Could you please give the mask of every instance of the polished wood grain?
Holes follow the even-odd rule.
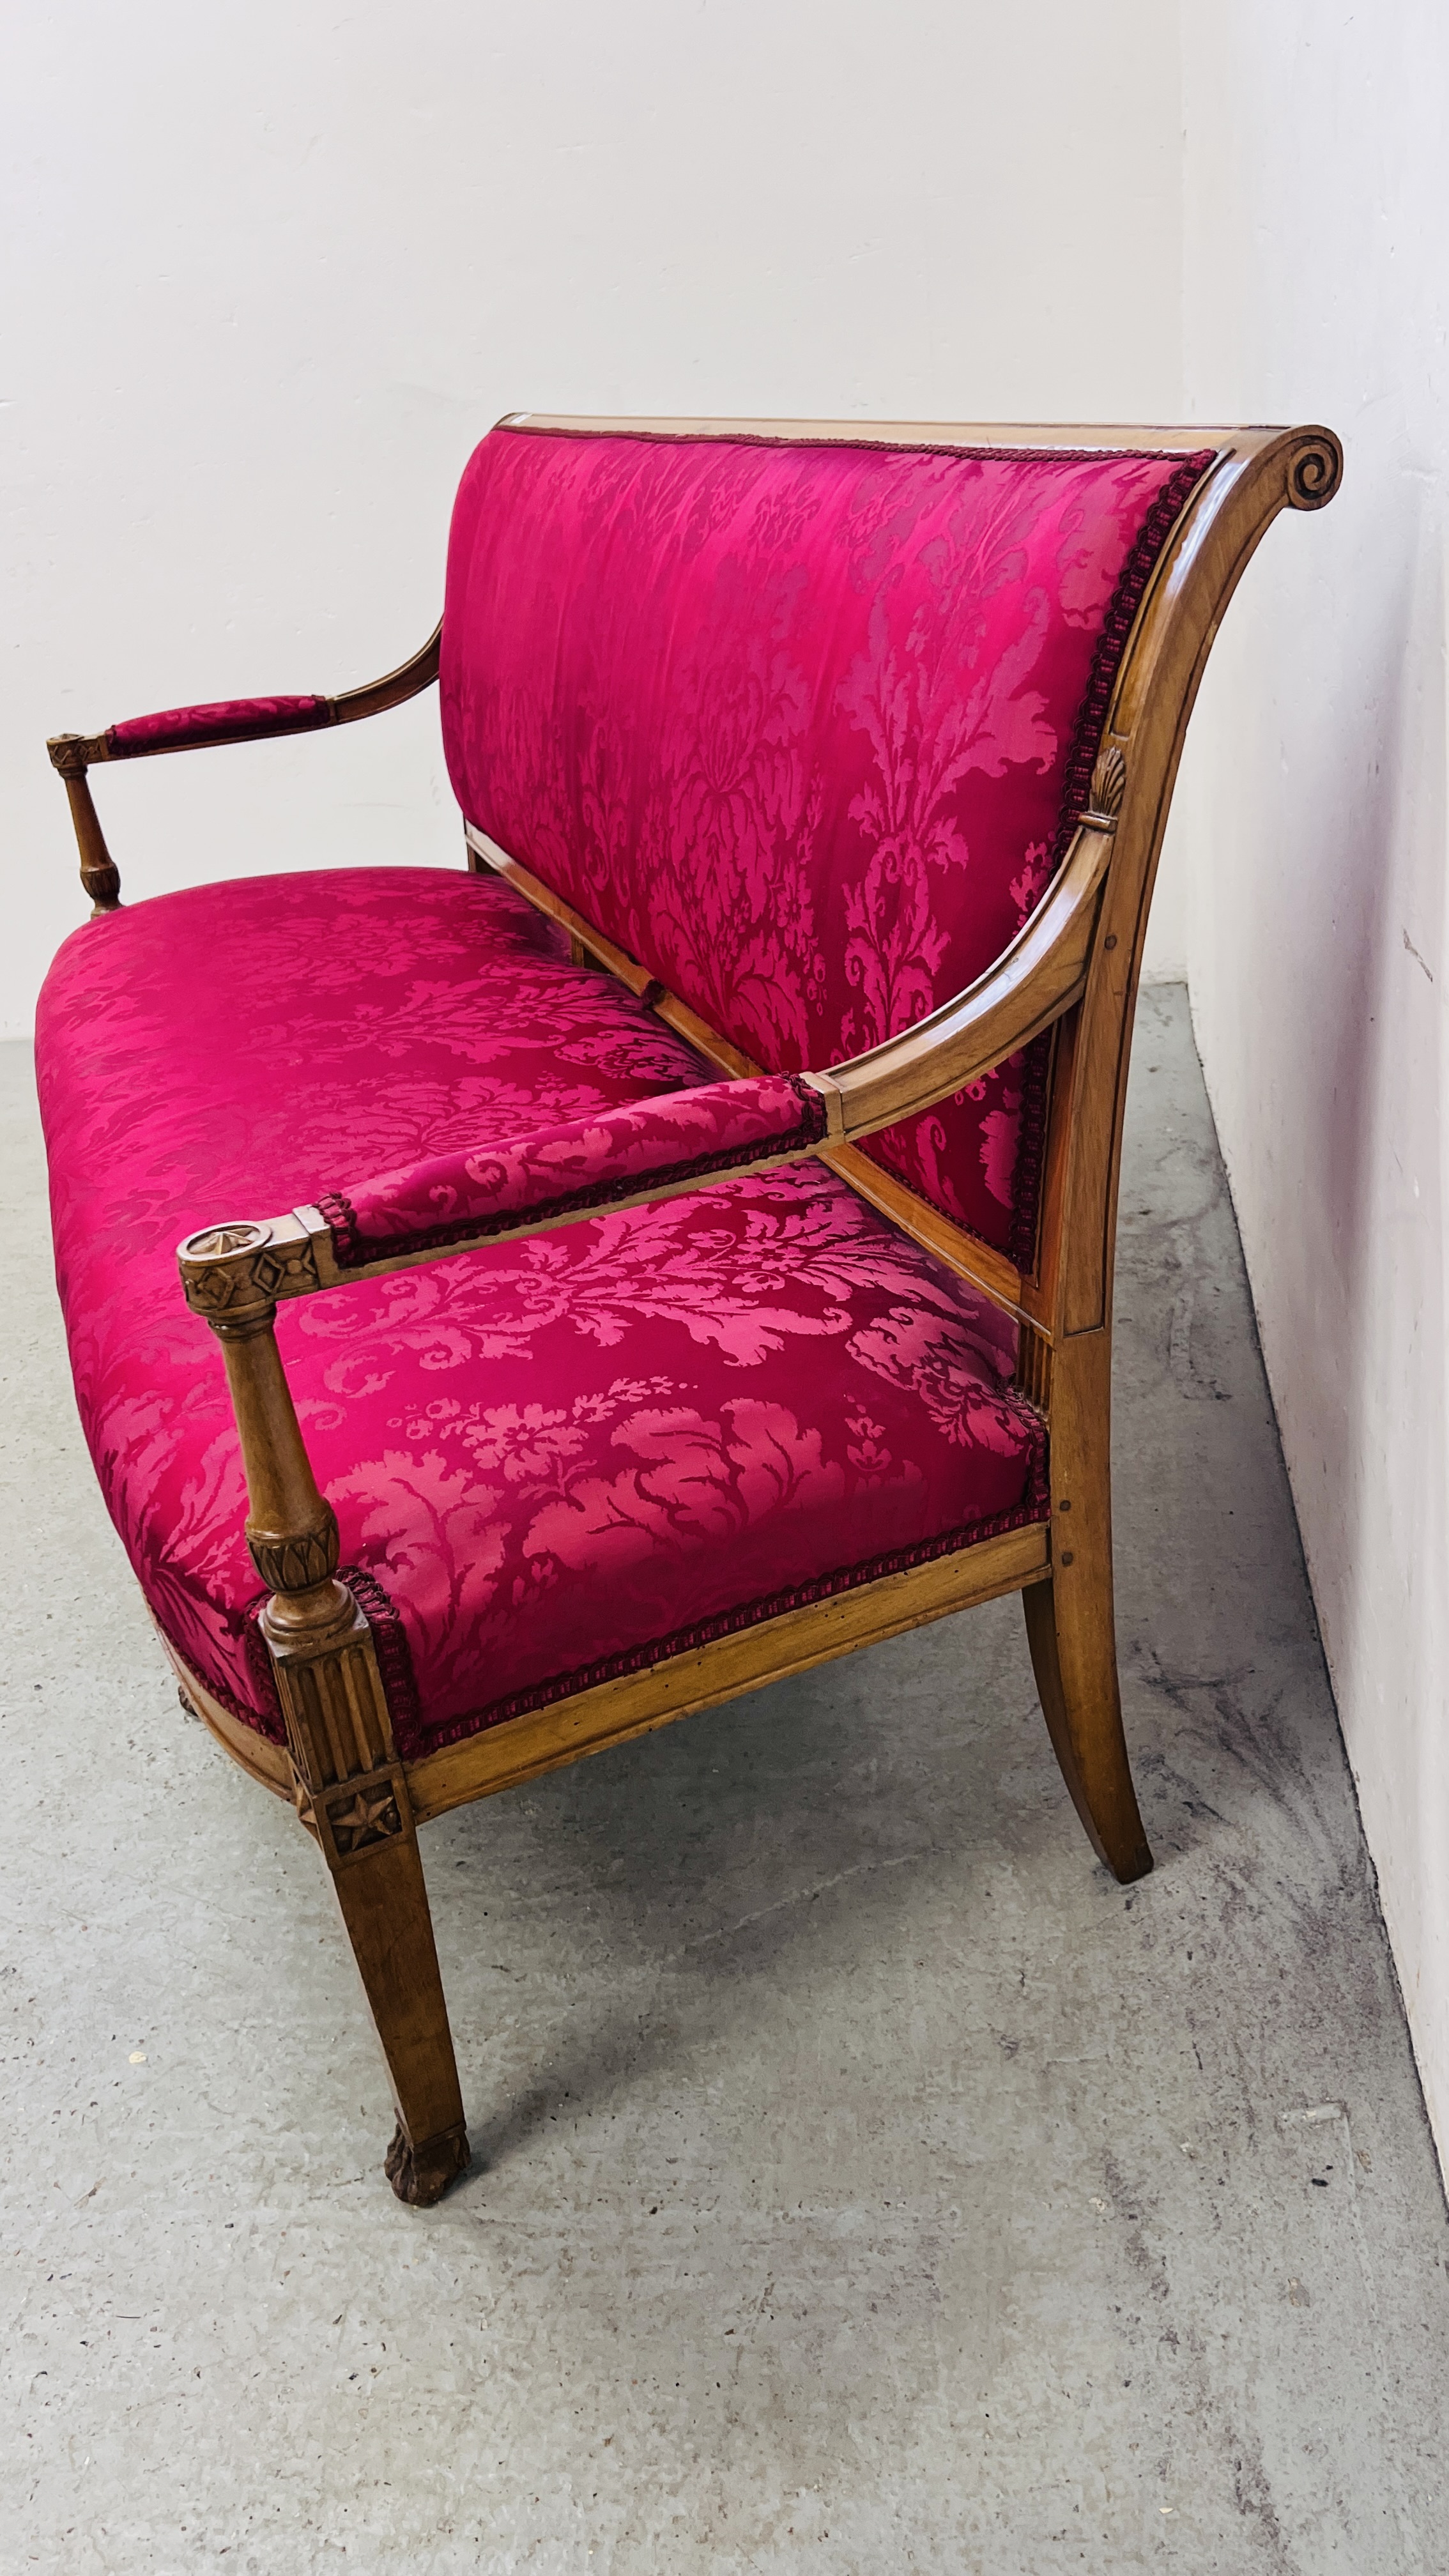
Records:
[[[598,1686],[403,1764],[413,1813],[419,1824],[481,1796],[491,1795],[581,1758],[884,1639],[1049,1578],[1051,1567],[1049,1531],[1040,1521],[790,1611],[702,1648],[662,1660],[647,1671]],[[289,1756],[223,1707],[166,1639],[162,1639],[185,1700],[242,1768],[283,1799],[294,1800],[295,1784]]]
[[[847,1140],[862,1138],[925,1110],[977,1079],[1067,1010],[1084,989],[1098,894],[1105,876],[1116,817],[1097,814],[1078,831],[1045,899],[993,966],[952,1001],[904,1033],[828,1070],[841,1095]],[[476,827],[466,827],[467,845],[614,974],[726,1073],[744,1075],[761,1070],[658,982],[648,971]]]
[[[1064,1780],[1093,1847],[1122,1883],[1134,1881],[1152,1868],[1152,1861],[1132,1782],[1121,1712],[1114,1623],[1110,1450],[1101,1433],[1110,1423],[1111,1334],[1104,1329],[1072,1338],[1051,1354],[1049,1402],[1053,1547],[1051,1578],[1022,1595],[1028,1638],[1043,1713]]]
[[[1225,447],[1240,455],[1283,436],[1281,429],[1140,424],[898,421],[712,416],[556,415],[536,412],[514,412],[503,415],[499,427],[583,435],[735,440],[759,438],[783,444],[835,443],[868,447],[986,448],[1000,451],[1069,449],[1084,451],[1190,452],[1209,447]]]
[[[442,630],[441,619],[426,642],[408,659],[380,679],[329,698],[330,722],[336,726],[365,720],[400,705],[436,682],[439,676]]]
[[[360,1868],[333,1873],[333,1888],[389,2075],[398,2122],[383,2167],[397,2197],[411,2206],[431,2206],[469,2168],[470,2156],[454,2049],[416,1833],[410,1830],[369,1853]]]
[[[81,883],[92,904],[92,918],[104,916],[120,907],[120,874],[107,847],[84,768],[62,774],[79,853]]]

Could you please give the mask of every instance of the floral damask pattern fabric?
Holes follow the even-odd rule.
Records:
[[[1046,1512],[1043,1426],[1010,1385],[1015,1335],[1003,1319],[813,1162],[345,1286],[281,1308],[277,1331],[309,1449],[370,1611],[396,1614],[387,1657],[403,1748],[412,1754],[683,1644]],[[242,1538],[246,1495],[218,1348],[179,1291],[174,1245],[199,1225],[316,1202],[346,1136],[361,1168],[384,1171],[574,1123],[709,1084],[709,1068],[620,985],[570,961],[563,941],[502,883],[439,871],[384,869],[267,878],[167,896],[85,926],[63,946],[42,996],[37,1046],[60,1285],[82,1423],[110,1510],[157,1619],[193,1669],[253,1726],[278,1731],[264,1666],[251,1650],[257,1586]]]
[[[525,1218],[544,1220],[633,1197],[645,1185],[671,1186],[741,1166],[769,1152],[806,1151],[820,1141],[828,1124],[824,1098],[793,1076],[764,1076],[689,1089],[538,1132],[506,1144],[479,1146],[435,1157],[338,1192],[326,1191],[317,1202],[331,1229],[338,1266],[353,1269],[398,1248],[426,1249],[515,1228]]]
[[[943,453],[829,445],[545,433],[506,427],[486,438],[466,468],[453,519],[442,646],[442,713],[449,770],[464,812],[767,1070],[825,1068],[911,1026],[986,969],[1039,902],[1083,802],[1116,661],[1155,556],[1209,455]],[[1030,1251],[1035,1219],[1035,1152],[1043,1053],[1039,1047],[921,1117],[877,1136],[866,1149],[933,1204],[1018,1258]]]
[[[111,757],[116,759],[180,748],[217,744],[262,733],[286,733],[316,729],[330,721],[326,696],[308,695],[219,702],[163,711],[120,722],[109,729],[106,738]]]

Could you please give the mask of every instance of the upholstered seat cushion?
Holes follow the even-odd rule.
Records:
[[[1045,1512],[1044,1430],[1009,1383],[1014,1339],[1001,1317],[813,1162],[347,1286],[282,1308],[277,1327],[309,1449],[379,1635],[402,1748],[415,1753],[687,1644]],[[163,897],[79,929],[60,951],[42,999],[37,1043],[60,1286],[83,1425],[110,1509],[157,1621],[193,1670],[247,1722],[275,1736],[279,1720],[253,1622],[259,1589],[243,1542],[245,1487],[217,1346],[183,1302],[173,1256],[183,1234],[220,1218],[261,1218],[487,1135],[495,1144],[713,1078],[703,1061],[610,978],[570,963],[564,942],[501,882],[431,869],[275,876]]]

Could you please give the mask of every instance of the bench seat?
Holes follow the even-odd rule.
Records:
[[[405,664],[340,695],[215,699],[51,739],[95,913],[55,961],[36,1031],[59,1279],[81,1417],[106,1499],[192,1708],[245,1771],[291,1802],[325,1862],[389,2072],[399,2120],[384,2170],[401,2199],[435,2202],[471,2154],[417,1831],[445,1810],[953,1611],[1017,1591],[1049,1739],[1093,1850],[1122,1884],[1153,1866],[1123,1733],[1113,1599],[1111,1416],[1113,1263],[1122,1118],[1142,941],[1184,729],[1213,634],[1266,526],[1332,499],[1343,457],[1327,430],[573,420],[510,414],[468,460],[453,512],[441,623]],[[88,781],[110,765],[371,720],[435,684],[468,873],[392,868],[273,875],[126,907]]]
[[[409,1757],[765,1617],[1047,1514],[1044,1424],[1012,1383],[1013,1323],[815,1161],[349,1285],[282,1309],[278,1333],[310,1453],[341,1522],[343,1563],[378,1633],[400,1752]],[[84,1430],[109,1507],[155,1618],[185,1664],[242,1721],[281,1742],[281,1709],[255,1617],[263,1597],[244,1541],[245,1487],[236,1426],[208,1327],[176,1294],[175,1238],[229,1212],[316,1202],[358,1172],[408,1164],[487,1135],[496,1142],[714,1079],[712,1068],[616,980],[570,960],[567,941],[502,880],[428,869],[389,868],[256,878],[154,898],[65,943],[41,1004],[40,1057],[60,1289]]]

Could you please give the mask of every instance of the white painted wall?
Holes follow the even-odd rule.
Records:
[[[1257,1301],[1263,1344],[1342,1721],[1440,2148],[1449,2160],[1449,1559],[1446,1555],[1446,1154],[1449,1150],[1449,945],[1446,939],[1446,565],[1449,555],[1449,20],[1440,0],[1381,0],[1357,11],[1306,0],[1222,0],[1183,15],[1186,167],[1185,367],[1189,411],[1208,418],[1327,419],[1346,440],[1344,488],[1324,517],[1283,519],[1267,540],[1214,653],[1179,784],[1192,898],[1187,940],[1196,1023]]]
[[[421,642],[437,614],[450,494],[472,443],[507,407],[1000,417],[1175,416],[1180,397],[1180,72],[1175,15],[1154,0],[1042,0],[1029,12],[944,0],[616,0],[320,5],[318,0],[55,1],[11,14],[0,130],[8,651],[0,724],[7,886],[0,1029],[23,1033],[48,956],[81,914],[63,795],[44,762],[43,736],[198,697],[345,686],[376,675]],[[373,857],[453,861],[459,847],[430,698],[346,735],[178,757],[97,777],[97,804],[132,895],[218,873]],[[1110,226],[1132,242],[1132,291],[1151,323],[1130,333],[1094,283],[1088,172],[1110,169]]]

